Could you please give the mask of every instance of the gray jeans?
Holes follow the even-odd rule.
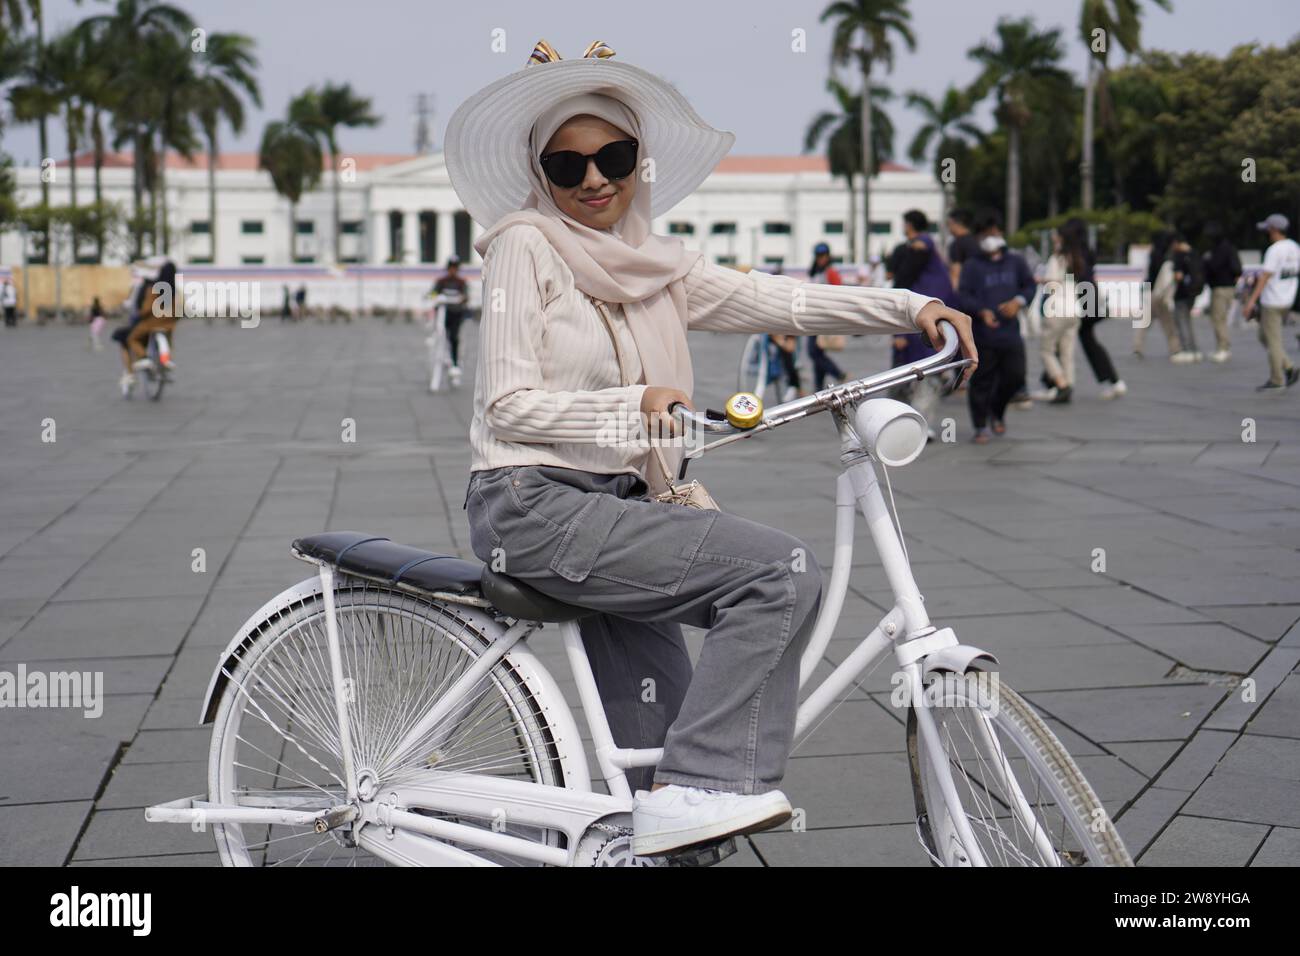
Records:
[[[484,562],[554,598],[599,612],[580,621],[581,633],[617,746],[665,749],[659,767],[628,773],[633,789],[647,789],[652,782],[758,794],[776,788],[784,775],[794,732],[800,660],[821,606],[822,572],[809,549],[795,537],[731,514],[657,503],[645,498],[645,481],[633,474],[601,475],[561,467],[515,466],[472,473],[466,499],[473,552]],[[680,628],[683,623],[709,630],[693,675]]]

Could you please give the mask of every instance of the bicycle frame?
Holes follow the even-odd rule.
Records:
[[[598,772],[610,791],[608,795],[590,791],[590,772],[580,745],[564,768],[564,788],[491,776],[428,770],[417,782],[383,786],[383,799],[356,802],[358,774],[351,752],[348,707],[334,609],[334,569],[321,564],[318,585],[325,602],[327,638],[349,804],[318,812],[258,806],[253,799],[236,806],[217,806],[193,797],[147,809],[146,818],[158,822],[271,823],[315,826],[320,833],[346,823],[356,825],[357,843],[382,858],[398,864],[485,865],[478,856],[439,841],[448,840],[554,866],[568,864],[581,835],[598,819],[631,812],[633,796],[625,771],[659,763],[663,749],[622,749],[615,744],[576,620],[559,624],[562,642],[592,739]],[[807,685],[838,625],[851,573],[857,513],[862,512],[896,602],[865,639],[808,694],[797,710],[795,737],[808,733],[834,708],[857,677],[893,652],[947,805],[960,806],[937,727],[925,704],[925,682],[932,672],[963,672],[977,662],[997,662],[987,651],[959,644],[953,629],[932,626],[874,467],[842,404],[832,403],[845,470],[837,478],[834,556],[817,621],[800,662],[800,687]],[[441,738],[429,736],[449,719],[505,656],[554,702],[562,699],[555,681],[523,643],[544,622],[520,620],[506,628],[485,613],[465,609],[491,639],[488,647],[394,747],[393,763],[420,748],[437,747]],[[421,814],[419,809],[481,818],[501,814],[514,824],[564,831],[569,849],[556,848],[511,835]],[[826,390],[856,398],[892,387],[900,379],[950,368],[954,346],[916,364]],[[826,395],[820,394],[777,406],[771,419],[747,433],[729,435],[687,456],[809,414]],[[565,708],[549,707],[547,717],[557,738],[579,739],[572,715]],[[950,819],[975,866],[986,864],[963,813]],[[485,608],[483,599],[439,594],[447,600]],[[996,757],[1001,751],[992,734],[985,742]],[[730,426],[706,425],[706,430],[727,431]],[[210,711],[214,691],[211,685],[205,707]],[[225,692],[244,692],[231,685]]]

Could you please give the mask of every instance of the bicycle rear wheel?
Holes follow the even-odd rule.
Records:
[[[925,734],[920,734],[915,704],[908,712],[907,735],[919,839],[934,863],[945,866],[971,865],[972,857],[954,815],[963,814],[978,853],[989,866],[1133,866],[1131,858],[1102,804],[1065,748],[1024,699],[999,681],[993,694],[970,675],[944,675],[926,706],[935,722],[944,751],[938,756],[952,778],[961,807],[948,806]]]
[[[335,589],[335,607],[344,676],[350,699],[349,717],[355,768],[369,770],[377,790],[411,780],[435,764],[439,771],[500,776],[564,787],[561,757],[539,702],[505,657],[477,686],[468,700],[433,731],[428,751],[397,761],[392,754],[396,743],[476,660],[490,640],[455,614],[454,607],[420,600],[396,590],[343,578]],[[316,812],[348,803],[326,632],[324,600],[318,592],[292,601],[261,624],[231,675],[215,717],[209,760],[210,801]],[[213,827],[220,858],[226,866],[322,865],[333,866],[383,865],[355,842],[349,828],[320,834],[306,826],[221,824]],[[559,832],[512,825],[502,829],[496,831],[556,846],[563,838]],[[481,850],[461,847],[499,864],[513,861]],[[491,828],[499,821],[456,818],[456,822]]]

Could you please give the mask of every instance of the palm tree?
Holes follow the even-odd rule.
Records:
[[[1082,182],[1081,202],[1084,209],[1092,210],[1094,202],[1094,173],[1095,103],[1099,90],[1104,89],[1110,43],[1112,38],[1127,55],[1140,50],[1142,0],[1083,0],[1079,22],[1080,36],[1089,50],[1088,68],[1084,96],[1083,141],[1080,167]],[[1166,12],[1172,9],[1170,0],[1150,0]],[[1102,31],[1100,37],[1094,39],[1094,32]]]
[[[832,68],[855,63],[862,76],[861,88],[869,94],[859,99],[861,112],[860,129],[862,144],[859,155],[867,162],[863,168],[864,182],[862,202],[864,235],[870,235],[870,182],[877,168],[874,159],[872,111],[867,102],[875,99],[871,74],[878,61],[888,72],[893,70],[894,60],[893,36],[899,38],[910,52],[915,49],[916,41],[910,27],[911,12],[907,9],[907,0],[836,0],[821,13],[820,22],[835,19],[831,49]],[[860,33],[862,41],[855,45],[855,40]]]
[[[915,162],[923,162],[932,142],[935,144],[934,170],[943,185],[945,208],[941,223],[945,220],[947,210],[955,204],[955,184],[945,177],[944,161],[965,152],[971,141],[978,142],[983,139],[984,133],[969,120],[972,105],[968,93],[950,85],[939,100],[917,91],[908,92],[906,103],[922,115],[923,124],[915,135],[909,147],[909,157]]]
[[[984,42],[968,51],[968,55],[984,68],[970,91],[977,102],[990,92],[995,92],[997,104],[995,116],[1006,130],[1008,139],[1006,233],[1018,231],[1020,221],[1021,160],[1022,134],[1033,113],[1032,103],[1046,101],[1065,102],[1072,87],[1069,75],[1057,65],[1063,57],[1059,29],[1037,30],[1032,18],[1001,18],[996,25],[997,46]]]
[[[849,192],[849,217],[850,257],[857,260],[857,208],[855,176],[862,169],[861,94],[852,92],[836,78],[829,78],[826,86],[837,102],[838,111],[823,111],[815,116],[805,133],[803,149],[806,153],[817,148],[819,142],[825,139],[827,159],[831,175],[845,178]],[[892,93],[881,85],[872,86],[871,122],[875,131],[872,140],[874,166],[878,166],[892,155],[894,127],[882,104],[892,98]]]
[[[258,64],[253,54],[254,41],[245,35],[215,33],[208,37],[206,53],[199,58],[198,75],[195,85],[194,110],[207,145],[210,257],[215,263],[217,255],[217,202],[216,171],[219,159],[218,134],[222,120],[228,123],[235,134],[242,133],[245,117],[242,94],[248,96],[256,106],[261,107],[260,91],[253,73]]]
[[[291,119],[270,122],[264,131],[259,150],[259,167],[269,173],[276,191],[289,201],[289,247],[291,263],[297,260],[296,236],[297,232],[296,207],[303,193],[318,184],[322,174],[323,159],[319,143],[314,132],[292,119],[293,107],[291,103]]]
[[[101,58],[117,67],[110,83],[118,100],[113,112],[114,148],[131,143],[134,160],[133,179],[135,256],[143,256],[143,193],[148,188],[154,207],[158,176],[154,165],[157,152],[153,141],[158,128],[166,92],[150,71],[159,66],[166,74],[172,66],[160,58],[161,50],[151,41],[158,36],[168,36],[177,41],[188,37],[194,25],[189,15],[178,7],[158,0],[116,0],[112,12],[89,17],[77,27],[95,37]],[[149,230],[155,247],[157,243],[156,226]],[[191,56],[187,44],[181,59],[187,61]],[[151,212],[150,222],[157,217]]]
[[[315,87],[296,99],[290,108],[290,118],[317,137],[328,151],[332,170],[333,214],[333,253],[335,263],[341,258],[339,159],[338,128],[375,127],[382,119],[372,112],[372,100],[358,96],[347,83],[339,85],[326,83],[318,91]]]

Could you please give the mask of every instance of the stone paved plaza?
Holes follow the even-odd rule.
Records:
[[[204,791],[209,729],[197,725],[200,701],[219,651],[262,602],[311,573],[287,552],[293,537],[329,529],[364,531],[471,559],[463,503],[473,381],[451,396],[428,395],[421,326],[374,321],[284,326],[272,319],[255,330],[187,320],[177,338],[180,379],[157,404],[118,397],[116,348],[92,353],[79,327],[0,328],[0,669],[103,671],[107,698],[98,720],[69,709],[0,709],[0,864],[214,865],[212,836],[143,821],[143,806]],[[915,571],[934,619],[1000,656],[1002,679],[1025,694],[1077,758],[1141,865],[1293,865],[1300,851],[1300,391],[1260,399],[1253,390],[1267,375],[1252,329],[1238,329],[1230,364],[1176,367],[1159,357],[1130,358],[1128,327],[1113,321],[1101,330],[1131,388],[1126,399],[1106,404],[1083,367],[1074,405],[1010,413],[1008,436],[974,447],[962,397],[947,398],[941,414],[956,419],[958,443],[934,443],[918,462],[891,475]],[[808,832],[774,832],[750,838],[726,865],[928,864],[915,839],[901,712],[889,706],[887,665],[876,670],[794,752],[784,790],[806,813]],[[725,450],[692,468],[726,508],[801,536],[829,568],[837,442],[824,415]],[[893,602],[866,535],[861,536],[855,577],[827,664],[841,660]],[[716,406],[734,388],[738,338],[694,335],[698,403]],[[854,339],[843,361],[863,375],[886,365],[883,340]],[[533,639],[568,695],[573,692],[551,627]],[[473,369],[476,328],[466,327],[467,368]],[[341,441],[342,419],[356,420],[356,443]],[[205,549],[206,572],[192,571],[193,549]],[[41,441],[46,419],[54,420],[55,442]],[[1243,419],[1254,420],[1254,442],[1243,441]],[[1096,549],[1104,549],[1105,572],[1093,571]]]

